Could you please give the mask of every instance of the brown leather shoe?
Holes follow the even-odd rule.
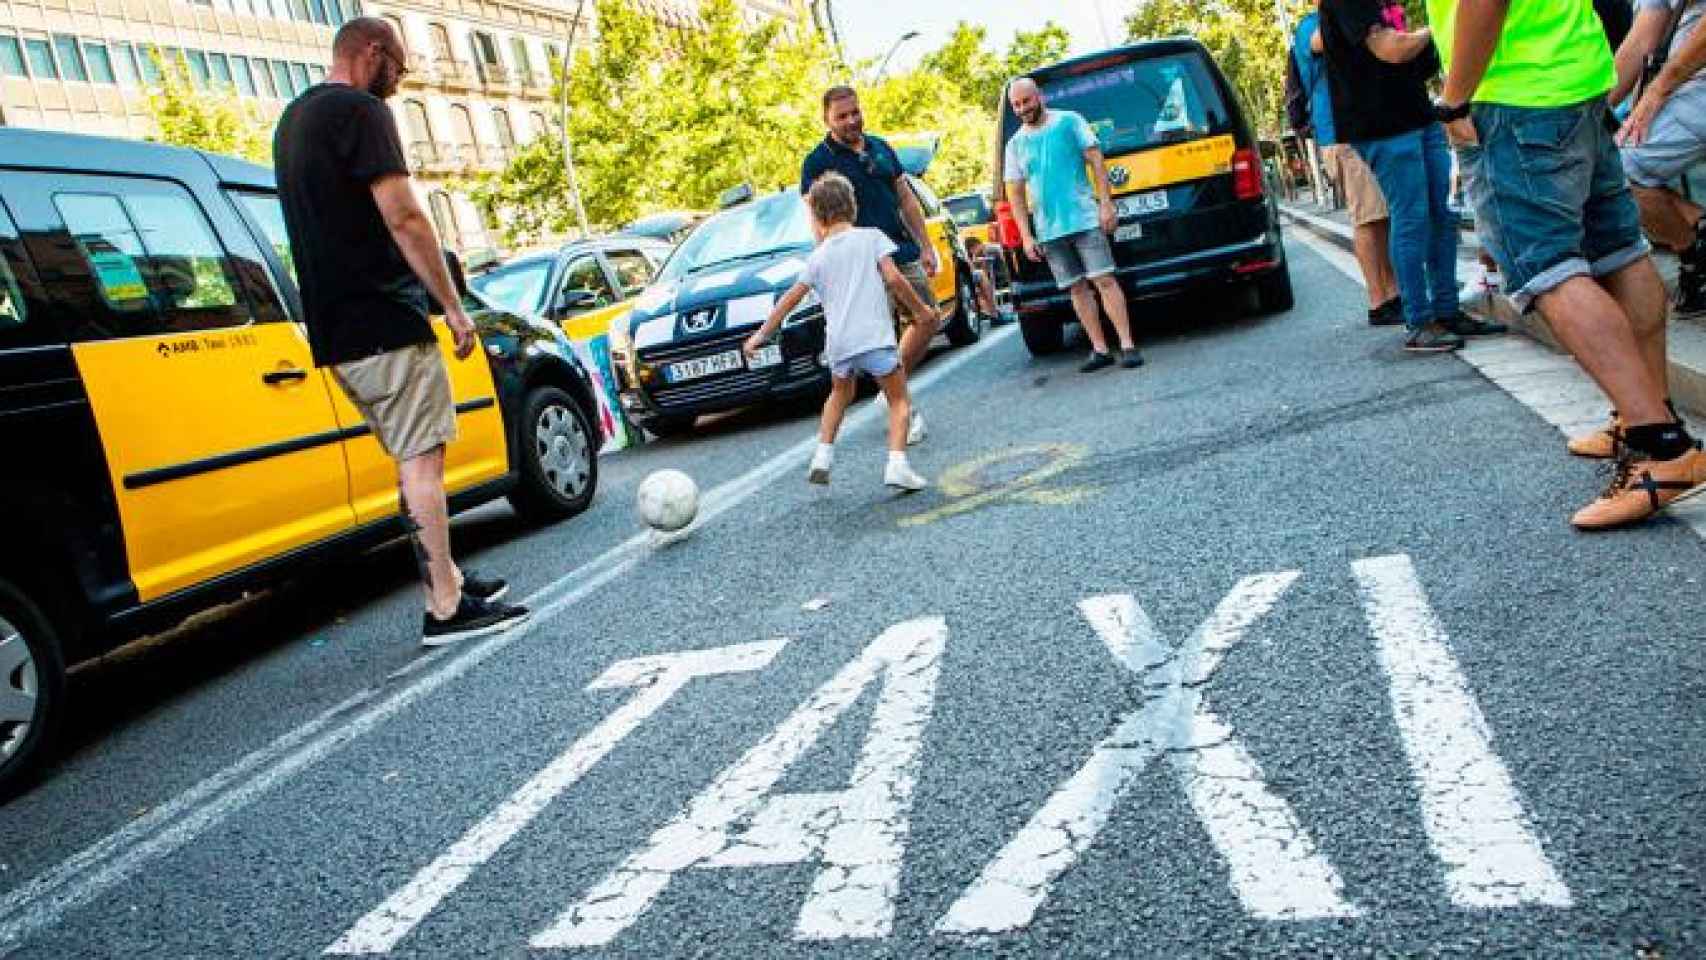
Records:
[[[1646,520],[1671,503],[1706,491],[1706,453],[1697,447],[1674,459],[1665,461],[1638,460],[1626,452],[1618,461],[1613,479],[1605,494],[1575,514],[1571,522],[1582,530],[1604,530]]]
[[[1579,457],[1599,459],[1611,459],[1615,457],[1618,445],[1621,442],[1624,424],[1614,410],[1607,424],[1596,431],[1570,438],[1567,445],[1568,452]]]

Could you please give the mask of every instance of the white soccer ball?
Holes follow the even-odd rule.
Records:
[[[698,507],[698,487],[691,477],[679,470],[667,469],[650,473],[640,484],[637,495],[637,509],[642,520],[651,527],[660,531],[671,532],[685,528],[695,519]]]

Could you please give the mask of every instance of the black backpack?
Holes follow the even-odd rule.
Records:
[[[1287,122],[1290,128],[1300,136],[1307,137],[1312,135],[1311,109],[1312,89],[1304,84],[1298,70],[1296,54],[1288,52],[1284,89],[1285,107]],[[1319,82],[1320,76],[1318,71],[1315,81]]]

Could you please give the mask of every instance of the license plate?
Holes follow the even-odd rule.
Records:
[[[742,353],[738,350],[730,350],[716,355],[668,364],[665,368],[666,379],[672,383],[701,378],[720,373],[742,369],[743,364]]]
[[[1113,242],[1126,242],[1141,238],[1143,232],[1141,223],[1134,223],[1121,226],[1116,229],[1113,235]]]
[[[780,345],[768,345],[759,348],[747,361],[748,369],[755,370],[771,367],[780,364],[782,360],[782,354]]]
[[[1115,202],[1119,216],[1124,217],[1140,216],[1169,210],[1169,198],[1166,190],[1158,190],[1136,195],[1120,198]]]

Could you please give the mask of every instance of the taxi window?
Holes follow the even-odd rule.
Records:
[[[10,266],[4,259],[0,257],[0,331],[11,330],[22,326],[26,319],[26,308],[21,291]]]
[[[1112,155],[1229,132],[1232,118],[1202,56],[1195,54],[1176,54],[1125,62],[1083,74],[1050,79],[1041,84],[1049,107],[1079,112],[1096,133],[1103,153]],[[1003,115],[1010,118],[1010,108]]]
[[[570,310],[571,314],[610,305],[618,299],[610,286],[602,267],[594,256],[583,256],[570,264],[563,282],[559,302],[563,302],[563,297],[577,293],[591,294],[591,299],[576,306]]]
[[[239,303],[235,275],[202,212],[188,196],[156,187],[123,193],[57,192],[52,201],[88,267],[91,281],[102,302],[117,314],[118,322],[104,333],[116,337],[213,329],[244,325],[251,321],[245,306]]]
[[[655,272],[652,262],[638,250],[607,250],[605,255],[614,271],[625,296],[635,296],[650,284]]]
[[[243,192],[232,194],[260,230],[293,284],[298,281],[281,202],[277,196]]]
[[[482,298],[501,309],[524,315],[534,315],[539,309],[554,261],[547,257],[539,257],[507,265],[490,271],[472,280],[470,285]]]

